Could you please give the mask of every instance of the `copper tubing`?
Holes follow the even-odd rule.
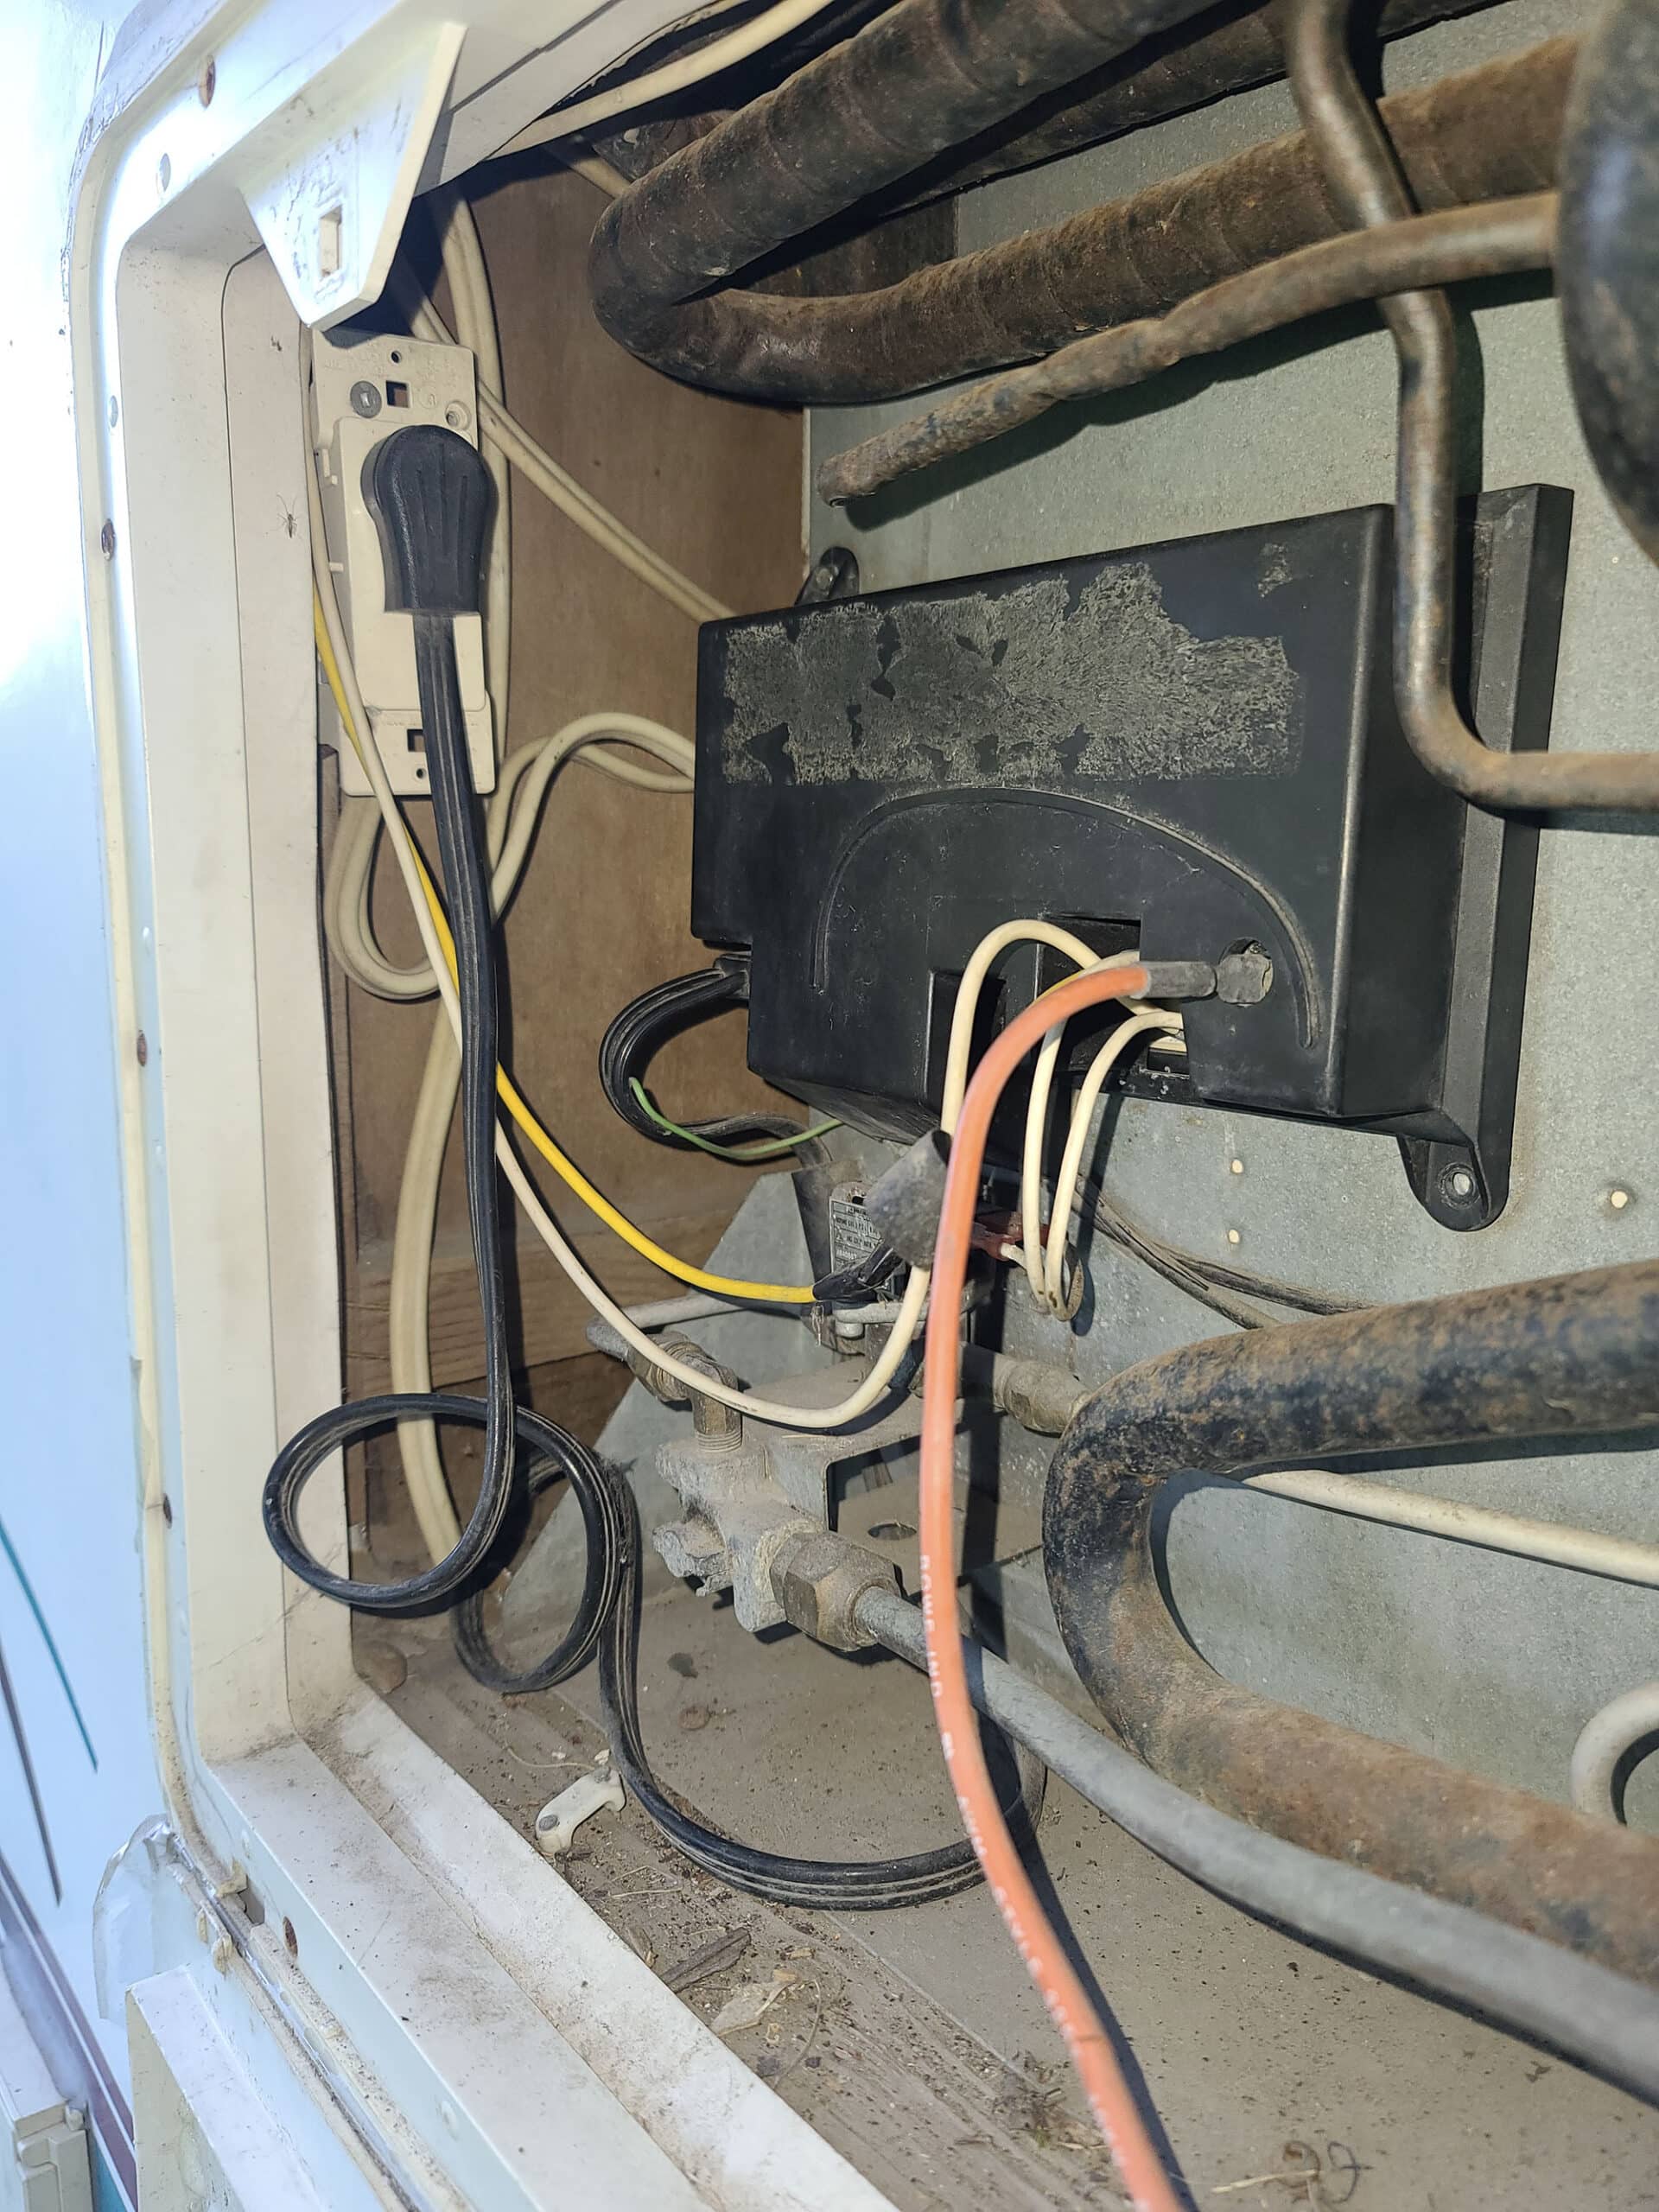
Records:
[[[1395,685],[1401,717],[1410,743],[1429,772],[1472,803],[1495,809],[1653,810],[1659,808],[1659,753],[1508,753],[1489,749],[1465,721],[1452,683],[1456,605],[1455,530],[1458,487],[1455,450],[1456,336],[1449,305],[1440,290],[1413,290],[1388,297],[1382,310],[1395,340],[1400,368],[1395,531]],[[1293,92],[1338,208],[1356,228],[1395,224],[1415,212],[1410,185],[1376,105],[1359,80],[1348,47],[1352,0],[1290,0],[1286,19],[1287,55]]]
[[[1546,267],[1552,255],[1558,197],[1548,193],[1424,215],[1324,240],[1221,282],[1193,296],[1164,316],[1125,323],[1078,341],[1037,363],[991,378],[823,462],[817,479],[819,495],[833,505],[867,496],[887,482],[1002,436],[1064,402],[1128,388],[1185,360],[1208,355],[1337,308],[1389,293]]]

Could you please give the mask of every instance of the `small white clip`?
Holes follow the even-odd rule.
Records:
[[[607,1768],[580,1777],[543,1806],[534,1823],[534,1840],[543,1854],[554,1859],[569,1850],[578,1827],[594,1814],[604,1808],[620,1810],[626,1801],[620,1778]]]

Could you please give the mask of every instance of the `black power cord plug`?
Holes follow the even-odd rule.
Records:
[[[480,837],[454,648],[454,620],[479,610],[483,543],[492,494],[489,476],[477,451],[457,435],[432,424],[397,431],[374,447],[365,465],[363,489],[381,539],[388,609],[412,616],[422,719],[461,1013],[461,1113],[470,1230],[482,1313],[486,1375],[484,1465],[477,1502],[453,1551],[419,1573],[382,1585],[332,1573],[312,1555],[297,1531],[298,1498],[308,1477],[343,1443],[391,1418],[476,1418],[476,1413],[453,1414],[442,1394],[404,1394],[358,1405],[332,1408],[307,1425],[280,1451],[267,1478],[263,1504],[268,1536],[288,1567],[315,1590],[363,1611],[395,1616],[433,1610],[449,1603],[474,1584],[501,1536],[513,1499],[515,1409],[510,1367],[500,1228],[494,1187],[498,1030],[487,876]]]

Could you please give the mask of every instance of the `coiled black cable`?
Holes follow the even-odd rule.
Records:
[[[543,1457],[531,1489],[550,1481],[556,1462],[569,1477],[582,1506],[589,1549],[579,1618],[585,1619],[595,1585],[611,1593],[599,1635],[599,1690],[603,1722],[619,1774],[650,1817],[682,1853],[728,1885],[778,1904],[812,1909],[873,1910],[931,1902],[957,1894],[982,1878],[971,1844],[963,1840],[930,1852],[872,1861],[821,1861],[760,1851],[723,1834],[657,1781],[643,1742],[637,1694],[640,1582],[640,1534],[634,1497],[626,1481],[573,1438],[558,1431],[556,1449],[540,1440],[552,1426],[534,1418]],[[550,1688],[575,1669],[565,1656],[575,1636],[575,1624],[552,1654],[531,1669],[516,1674],[493,1653],[484,1626],[481,1593],[474,1593],[457,1609],[455,1644],[474,1679],[509,1694]],[[1021,1838],[1033,1834],[1041,1808],[1046,1770],[1027,1752],[1011,1745],[1015,1779],[1006,1811]]]
[[[546,1688],[567,1678],[591,1659],[621,1586],[621,1557],[613,1486],[594,1475],[591,1460],[564,1431],[526,1407],[516,1405],[511,1410],[524,1479],[514,1484],[514,1497],[525,1505],[562,1474],[569,1478],[578,1499],[588,1546],[589,1567],[570,1625],[552,1653],[526,1676],[492,1681],[486,1673],[477,1674],[492,1687],[512,1690]],[[321,1568],[300,1538],[296,1523],[303,1483],[333,1452],[400,1420],[417,1418],[486,1428],[491,1409],[485,1400],[453,1393],[434,1392],[376,1395],[330,1410],[301,1431],[287,1447],[267,1484],[264,1499],[265,1526],[274,1548],[296,1576],[329,1596],[335,1580]],[[455,1608],[456,1642],[461,1645],[462,1624],[475,1617],[482,1586],[499,1564],[487,1559]],[[481,1637],[473,1647],[482,1666],[492,1662]],[[372,1592],[399,1586],[371,1584]],[[472,1671],[478,1672],[464,1649],[461,1656]]]
[[[482,1587],[474,1586],[454,1609],[453,1627],[457,1655],[475,1681],[506,1695],[550,1689],[578,1672],[598,1652],[601,1710],[618,1770],[638,1802],[682,1853],[733,1887],[776,1904],[810,1909],[872,1910],[931,1902],[957,1894],[982,1878],[971,1845],[964,1840],[925,1853],[870,1861],[813,1861],[758,1850],[723,1835],[657,1782],[644,1744],[637,1705],[640,1535],[634,1498],[625,1479],[568,1433],[528,1408],[517,1407],[514,1416],[527,1503],[562,1475],[569,1479],[582,1511],[588,1560],[575,1614],[568,1629],[543,1659],[517,1670],[497,1656],[485,1628]],[[267,1524],[284,1562],[316,1587],[315,1567],[291,1525],[305,1476],[334,1450],[404,1417],[486,1426],[489,1408],[479,1399],[443,1392],[381,1395],[332,1411],[318,1449],[298,1478],[267,1498]],[[1046,1770],[1029,1754],[1014,1746],[1017,1786],[1006,1809],[1020,1835],[1033,1834],[1042,1803]]]

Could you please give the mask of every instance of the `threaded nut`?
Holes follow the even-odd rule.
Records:
[[[899,1572],[893,1562],[826,1531],[802,1532],[785,1540],[771,1562],[772,1589],[791,1626],[832,1649],[850,1651],[866,1647],[874,1640],[856,1622],[858,1600],[869,1588],[895,1588]]]

